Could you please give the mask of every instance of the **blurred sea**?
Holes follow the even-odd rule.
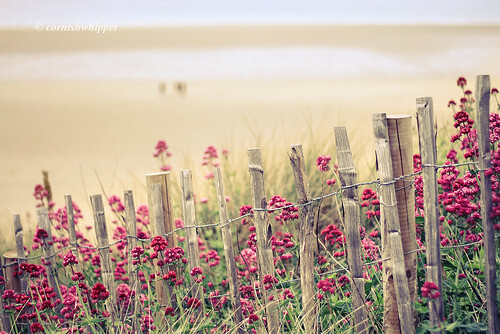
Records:
[[[498,58],[498,45],[481,45],[480,50],[473,42],[472,45],[458,45],[437,51],[431,50],[417,55],[410,53],[386,53],[361,47],[357,48],[320,46],[316,47],[287,46],[279,47],[245,47],[233,48],[152,50],[96,51],[91,50],[75,52],[0,53],[0,81],[18,80],[101,80],[170,79],[194,81],[221,80],[329,79],[366,76],[383,76],[388,78],[406,76],[414,77],[456,75],[462,73],[488,73],[492,75],[500,75],[500,67],[490,67],[492,59]]]

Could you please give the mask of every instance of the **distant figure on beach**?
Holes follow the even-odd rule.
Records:
[[[165,95],[166,93],[167,85],[165,81],[160,81],[158,84],[158,91],[160,95]]]
[[[176,82],[174,85],[175,88],[179,95],[185,97],[187,94],[187,86],[186,82]]]

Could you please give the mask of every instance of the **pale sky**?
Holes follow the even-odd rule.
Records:
[[[38,24],[109,24],[123,26],[144,26],[226,24],[410,24],[420,23],[429,24],[500,24],[500,0],[420,0],[416,1],[394,0],[310,0],[306,1],[292,0],[170,0],[90,0],[86,1],[64,0],[0,0],[0,27],[29,27]]]

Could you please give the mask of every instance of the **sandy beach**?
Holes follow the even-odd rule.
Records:
[[[63,204],[65,194],[71,194],[78,203],[86,203],[89,194],[102,193],[97,174],[108,194],[122,194],[124,190],[141,186],[145,173],[157,171],[158,165],[153,156],[155,143],[160,139],[166,140],[174,155],[172,161],[175,169],[198,168],[204,148],[208,145],[240,151],[256,146],[282,153],[285,160],[289,145],[300,141],[312,129],[325,136],[332,136],[333,126],[345,125],[357,140],[363,142],[367,159],[372,159],[371,114],[382,112],[389,114],[414,114],[416,97],[433,96],[436,113],[442,118],[450,112],[446,107],[448,100],[459,97],[460,91],[456,86],[457,76],[466,76],[470,81],[472,90],[475,74],[492,74],[492,86],[500,87],[500,69],[497,62],[500,55],[500,27],[450,27],[428,26],[423,27],[357,26],[290,26],[256,27],[189,27],[146,29],[123,29],[99,36],[89,33],[49,33],[21,30],[0,30],[0,59],[6,59],[11,66],[0,66],[0,201],[1,225],[9,225],[12,213],[34,212],[33,187],[42,181],[41,169],[49,170],[55,201]],[[448,55],[455,50],[465,50],[465,44],[469,53],[462,54],[463,64],[457,62],[440,71],[426,70],[407,73],[362,70],[351,75],[306,76],[308,68],[297,68],[297,78],[293,72],[269,78],[264,73],[238,78],[237,73],[209,79],[211,72],[201,76],[171,77],[160,76],[168,84],[165,95],[158,91],[159,77],[104,78],[106,71],[86,78],[79,71],[76,79],[50,78],[51,69],[27,68],[23,57],[62,57],[89,52],[128,52],[136,50],[180,50],[186,53],[222,49],[285,47],[316,48],[355,48],[419,63],[419,57],[427,59]],[[175,80],[186,80],[187,94],[184,98],[172,88]],[[18,78],[12,68],[21,68]],[[143,195],[137,202],[146,202]],[[88,211],[87,204],[80,205]]]

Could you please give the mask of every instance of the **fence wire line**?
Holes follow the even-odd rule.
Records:
[[[459,248],[471,246],[483,243],[485,241],[479,241],[463,244],[441,247],[439,248],[442,250]],[[318,277],[344,272],[349,272],[349,268],[340,268],[332,270],[322,273],[316,273],[315,276]],[[365,267],[371,266],[391,259],[391,257],[386,257],[388,258],[383,258],[362,264]],[[299,281],[300,281],[300,278],[297,278],[289,280],[276,283],[274,284],[281,286]],[[204,300],[210,300],[223,297],[231,295],[227,292],[226,294],[211,296],[206,296]],[[418,249],[403,253],[403,255],[407,255],[413,253],[424,252],[427,250],[424,248],[418,248]],[[17,261],[6,265],[2,265],[2,269],[9,266],[17,264]],[[19,258],[24,260],[31,259],[39,258],[42,256],[38,256],[30,258]],[[262,288],[258,287],[253,287],[254,291],[258,291]],[[500,240],[500,235],[495,238]],[[61,252],[62,250],[58,251]]]
[[[361,186],[372,185],[376,184],[378,190],[381,186],[394,184],[398,181],[409,182],[409,184],[395,190],[398,191],[406,188],[414,184],[415,180],[406,181],[405,179],[423,174],[421,170],[410,174],[399,176],[388,182],[380,182],[379,177],[375,180],[357,183],[350,185],[340,187],[335,191],[321,196],[315,197],[304,203],[292,203],[286,206],[270,208],[253,208],[250,212],[235,218],[228,219],[225,223],[216,223],[201,225],[184,226],[173,230],[164,234],[165,238],[177,232],[191,228],[201,229],[206,228],[217,227],[222,228],[227,226],[232,223],[253,215],[252,211],[262,212],[264,211],[269,213],[283,210],[294,207],[298,208],[308,206],[327,198],[341,194],[345,190],[353,188],[357,188]],[[68,246],[61,248],[53,254],[45,257],[41,255],[30,257],[19,258],[19,260],[27,261],[35,259],[49,260],[65,250],[75,247],[93,250],[100,250],[109,248],[117,244],[125,241],[130,237],[142,242],[151,242],[153,237],[143,239],[133,235],[127,235],[122,238],[106,246],[97,247],[95,246],[88,246],[72,243]],[[432,167],[437,169],[462,166],[477,165],[479,162],[464,162],[466,163],[446,164],[439,165],[429,164],[421,164],[422,167]],[[1,264],[2,268],[17,264],[17,261],[7,264]],[[384,203],[379,199],[381,205],[391,206]]]
[[[332,270],[322,273],[316,273],[315,276],[318,277],[344,272],[349,272],[349,268],[340,268]],[[471,246],[482,243],[483,240],[464,244],[450,246],[440,247],[441,250],[459,248],[464,247]],[[363,264],[364,267],[372,266],[372,265],[381,263],[382,262],[387,261],[391,259],[391,257],[386,257],[388,258],[383,258],[369,262]],[[276,283],[274,285],[284,285],[295,282],[300,281],[300,278],[296,278],[289,280]],[[403,253],[403,255],[407,255],[413,253],[424,252],[427,250],[424,248],[420,248],[418,249]],[[230,295],[230,293],[226,293],[226,294],[208,297],[205,297],[205,299],[209,299],[222,297]],[[254,287],[255,292],[256,291],[260,290],[260,287]],[[500,236],[496,238],[497,240]]]

